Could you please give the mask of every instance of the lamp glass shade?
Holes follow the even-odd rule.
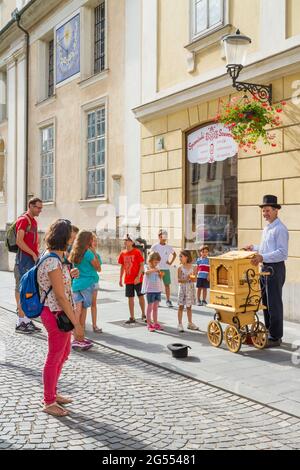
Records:
[[[249,37],[236,33],[238,34],[227,35],[223,40],[226,58],[227,65],[240,65],[245,66],[249,47],[251,43],[251,39]]]

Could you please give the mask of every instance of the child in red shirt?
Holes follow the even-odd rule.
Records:
[[[133,238],[128,233],[124,240],[124,250],[119,254],[118,262],[121,266],[120,273],[120,280],[119,285],[123,288],[123,278],[125,273],[125,294],[128,299],[130,318],[124,323],[129,324],[133,324],[136,322],[134,314],[134,298],[136,293],[139,299],[139,302],[142,313],[142,320],[146,321],[144,296],[142,293],[142,287],[144,264],[144,259],[140,251],[135,246]]]

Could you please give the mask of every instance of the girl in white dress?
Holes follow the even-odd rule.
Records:
[[[179,285],[178,298],[178,332],[184,332],[183,324],[182,323],[184,307],[187,309],[188,324],[187,328],[191,330],[200,330],[192,321],[192,305],[195,305],[196,301],[196,297],[195,284],[197,277],[197,267],[192,266],[192,258],[190,252],[186,250],[180,252],[180,259],[181,263],[178,269],[178,281]]]

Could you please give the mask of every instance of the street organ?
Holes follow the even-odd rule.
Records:
[[[210,304],[207,306],[216,310],[214,320],[209,323],[207,333],[209,341],[213,347],[219,347],[223,340],[223,335],[229,351],[236,353],[239,352],[242,344],[251,342],[257,349],[262,349],[266,346],[267,340],[267,331],[265,326],[259,319],[257,312],[265,308],[262,304],[261,276],[267,276],[269,273],[260,273],[259,268],[251,264],[251,259],[256,253],[244,251],[232,251],[217,257],[210,257]],[[223,333],[221,322],[228,325]]]

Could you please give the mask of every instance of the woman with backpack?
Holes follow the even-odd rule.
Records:
[[[71,347],[71,329],[78,341],[83,341],[83,329],[75,314],[75,304],[73,298],[71,284],[71,276],[67,265],[63,263],[65,253],[71,237],[72,228],[71,224],[68,220],[60,219],[51,225],[46,234],[45,240],[47,248],[46,254],[46,259],[38,266],[37,279],[40,291],[41,300],[45,299],[41,317],[43,324],[47,331],[48,335],[48,353],[43,372],[44,392],[44,412],[57,417],[65,417],[69,412],[60,405],[67,405],[73,401],[57,393],[57,385],[63,366],[69,355]]]

